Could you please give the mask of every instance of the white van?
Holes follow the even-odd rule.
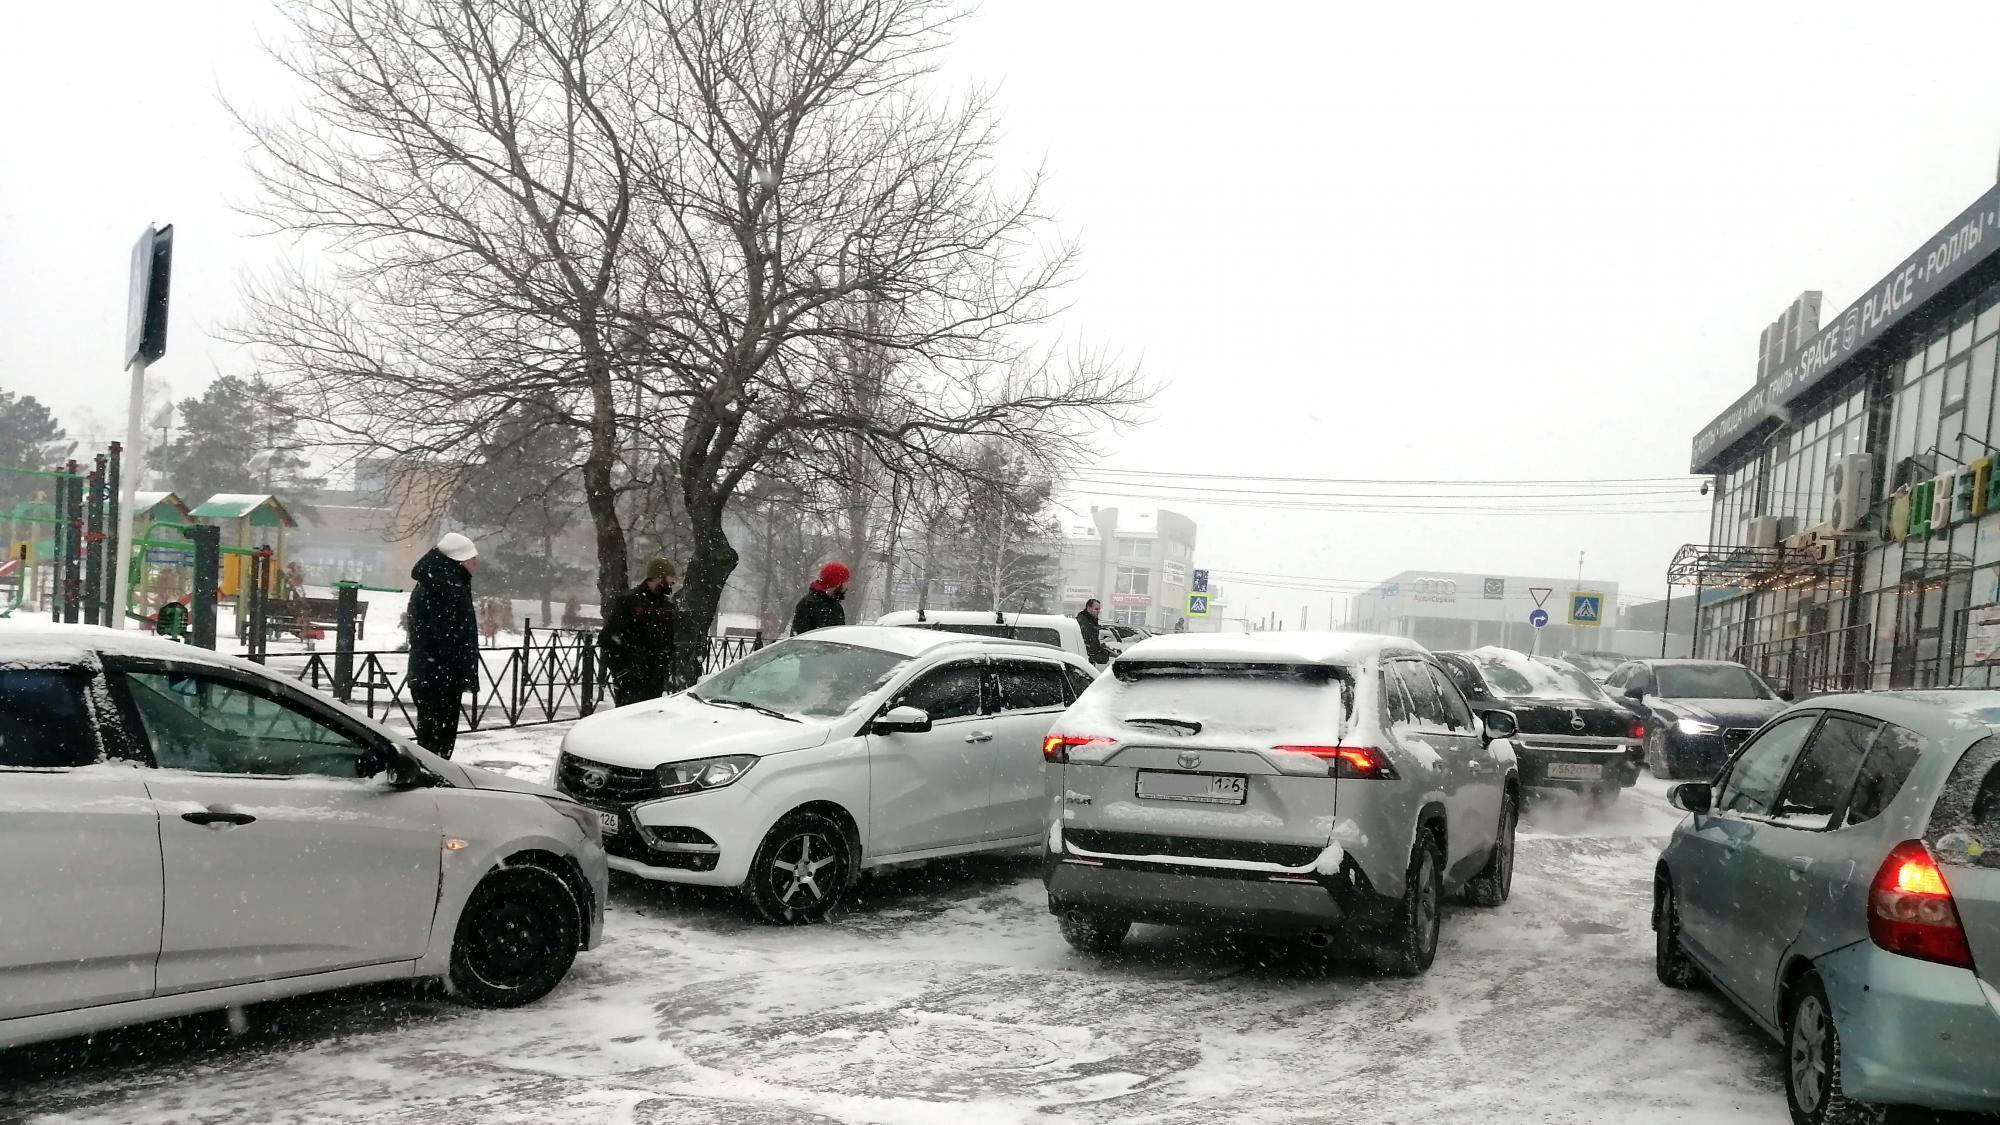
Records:
[[[884,614],[875,623],[884,626],[918,628],[1045,644],[1088,660],[1081,629],[1075,618],[1058,614],[1005,613],[988,611],[941,610],[907,610]],[[1107,644],[1113,639],[1107,627],[1104,637]]]

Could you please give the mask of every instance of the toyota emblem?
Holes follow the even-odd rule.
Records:
[[[1586,728],[1586,723],[1577,710],[1573,709],[1571,715],[1570,726],[1573,731],[1581,732]]]
[[[597,790],[602,788],[609,782],[609,774],[607,770],[600,768],[589,768],[582,771],[579,777],[579,782],[583,788],[590,790]]]
[[[1180,768],[1191,770],[1198,768],[1201,763],[1200,755],[1192,751],[1184,751],[1179,753],[1176,760]]]

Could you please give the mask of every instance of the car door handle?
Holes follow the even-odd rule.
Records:
[[[182,813],[182,819],[191,823],[206,826],[224,825],[231,826],[247,825],[255,821],[256,817],[247,813],[216,810],[212,809]]]
[[[965,743],[984,743],[992,741],[994,736],[991,731],[975,731],[964,738]]]
[[[1798,875],[1808,873],[1813,866],[1815,861],[1811,857],[1801,856],[1795,856],[1790,858],[1787,865],[1790,870]]]

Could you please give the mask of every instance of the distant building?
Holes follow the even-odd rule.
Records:
[[[1406,570],[1349,599],[1345,629],[1408,637],[1434,650],[1460,650],[1490,645],[1554,656],[1567,651],[1612,652],[1635,656],[1658,653],[1659,637],[1624,627],[1617,583],[1607,580]],[[1547,625],[1538,631],[1530,620],[1538,611],[1547,615]]]
[[[1074,614],[1092,597],[1102,600],[1106,620],[1141,626],[1157,632],[1169,631],[1186,613],[1196,539],[1196,523],[1181,514],[1163,509],[1128,511],[1109,506],[1064,519],[1064,536],[1058,566],[1057,598],[1061,612]]]

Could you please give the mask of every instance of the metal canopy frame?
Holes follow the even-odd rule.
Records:
[[[1693,611],[1695,618],[1691,634],[1690,655],[1698,652],[1702,590],[1711,586],[1746,588],[1753,591],[1782,581],[1807,576],[1831,576],[1837,563],[1823,559],[1813,548],[1764,547],[1718,544],[1685,544],[1677,551],[1666,572],[1668,595],[1663,611],[1660,656],[1666,657],[1674,586],[1693,585],[1696,589]]]

